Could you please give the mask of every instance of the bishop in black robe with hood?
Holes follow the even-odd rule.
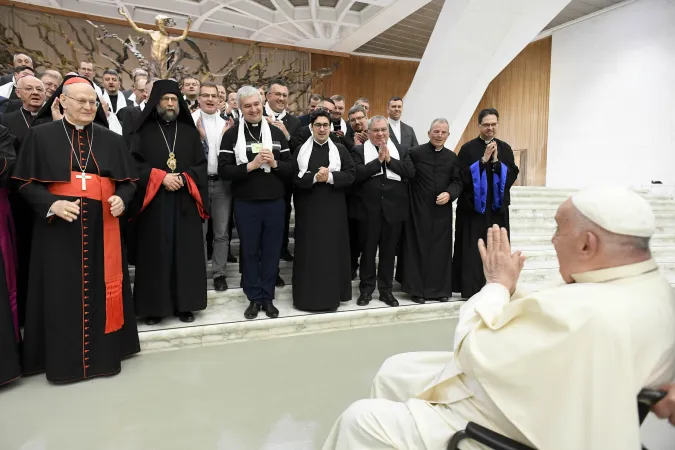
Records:
[[[202,230],[202,221],[208,219],[207,202],[208,187],[206,155],[189,109],[176,82],[171,80],[159,80],[154,83],[151,95],[141,116],[137,122],[131,145],[131,154],[135,160],[140,177],[137,195],[139,213],[134,219],[137,227],[136,258],[134,292],[138,316],[146,317],[146,324],[156,324],[164,317],[176,314],[186,323],[195,320],[191,312],[205,309],[207,305],[207,282]],[[172,95],[177,97],[177,103],[172,104],[178,114],[171,119],[166,113],[160,113],[161,98]],[[178,190],[170,190],[162,184],[167,174],[177,174],[182,184]]]
[[[482,161],[488,142],[479,136],[461,147],[458,156],[463,189],[456,208],[455,238],[453,261],[453,292],[460,292],[463,298],[469,298],[480,291],[486,282],[478,247],[479,239],[487,240],[487,229],[496,224],[510,231],[509,215],[510,190],[517,178],[519,170],[515,163],[512,149],[506,142],[493,138],[489,140],[497,144],[497,156],[486,163]]]
[[[74,124],[73,114],[66,112],[64,119],[32,127],[25,139],[12,176],[21,183],[19,191],[33,208],[35,217],[24,333],[24,374],[46,371],[47,379],[53,382],[68,382],[97,376],[117,374],[121,369],[121,359],[140,350],[129,277],[122,245],[119,222],[125,215],[114,217],[111,202],[122,201],[125,209],[134,195],[136,174],[132,160],[121,136],[93,122],[93,116],[78,116],[79,124]],[[94,90],[79,89],[87,81],[78,77],[66,82],[78,87],[67,100],[77,112],[77,101],[93,101]],[[65,213],[54,205],[59,200],[69,202],[69,207],[79,203],[79,213]]]

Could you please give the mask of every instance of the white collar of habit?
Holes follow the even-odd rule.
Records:
[[[271,107],[267,101],[264,106],[265,111],[268,117],[271,117],[278,121],[280,121],[286,116],[287,112],[285,109],[280,113],[276,113]]]

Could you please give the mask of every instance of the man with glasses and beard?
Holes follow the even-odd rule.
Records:
[[[351,107],[348,113],[349,128],[344,138],[345,146],[350,150],[355,145],[363,145],[368,139],[368,118],[366,110],[362,106],[359,105]]]
[[[478,239],[486,240],[487,230],[494,225],[510,230],[509,221],[510,190],[518,176],[519,170],[515,163],[513,152],[509,144],[496,138],[499,121],[499,112],[495,109],[490,108],[481,110],[478,116],[479,136],[463,145],[458,154],[458,161],[463,187],[457,204],[452,276],[453,292],[460,292],[463,298],[469,298],[480,291],[486,282],[478,248]]]
[[[204,255],[202,221],[208,219],[207,176],[207,161],[200,137],[188,107],[176,82],[171,80],[159,80],[154,83],[151,95],[136,125],[130,151],[136,162],[139,173],[138,198],[142,200],[141,210],[136,218],[137,240],[136,271],[134,293],[137,315],[145,318],[148,325],[158,324],[164,317],[175,315],[183,322],[194,322],[193,311],[205,309],[207,304],[206,263]]]

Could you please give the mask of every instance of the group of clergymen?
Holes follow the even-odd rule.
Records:
[[[293,307],[308,311],[333,311],[352,298],[351,281],[360,273],[358,306],[368,305],[377,286],[380,301],[399,306],[392,292],[394,276],[417,304],[430,300],[447,301],[456,291],[469,298],[486,284],[476,244],[492,223],[508,227],[509,189],[519,174],[509,145],[495,138],[499,115],[493,108],[479,114],[479,137],[464,145],[458,155],[444,147],[450,128],[445,118],[432,121],[427,144],[419,145],[413,129],[401,121],[403,101],[395,96],[388,102],[388,116],[368,117],[369,102],[362,97],[345,114],[345,98],[312,96],[305,114],[298,117],[287,111],[289,89],[282,79],[263,87],[246,86],[229,95],[222,86],[185,76],[181,81],[152,79],[141,68],[133,72],[133,93],[121,92],[119,74],[111,69],[103,72],[103,90],[94,83],[93,64],[82,62],[77,73],[45,72],[36,77],[29,56],[18,54],[10,81],[0,87],[0,132],[4,164],[0,205],[5,290],[0,286],[0,319],[13,326],[0,326],[0,340],[11,343],[0,355],[0,384],[21,374],[45,371],[49,380],[63,382],[119,372],[121,358],[139,351],[136,316],[150,326],[173,314],[186,323],[207,306],[207,256],[211,252],[214,289],[228,290],[224,267],[236,259],[228,250],[234,222],[240,239],[240,285],[250,302],[244,317],[254,319],[262,309],[268,317],[276,318],[275,287],[285,285],[279,274],[279,259],[293,261]],[[295,208],[294,256],[288,249],[291,208]],[[458,199],[454,261],[452,247],[452,202]],[[135,266],[133,295],[126,261]],[[23,327],[22,356],[18,352]]]

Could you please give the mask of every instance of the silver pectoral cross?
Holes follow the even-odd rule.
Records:
[[[85,174],[83,171],[81,175],[78,175],[75,177],[82,180],[82,191],[86,191],[86,180],[91,179],[92,179],[92,177],[88,175]]]

